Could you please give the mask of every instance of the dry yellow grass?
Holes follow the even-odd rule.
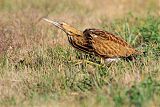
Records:
[[[68,44],[67,38],[65,34],[59,30],[53,28],[39,19],[47,14],[50,18],[64,21],[74,26],[79,29],[83,29],[91,27],[104,29],[105,30],[109,30],[119,34],[134,45],[140,44],[142,40],[141,39],[142,33],[148,34],[145,27],[148,23],[149,28],[153,31],[152,35],[159,35],[159,30],[155,31],[154,29],[158,29],[158,25],[154,27],[158,22],[159,25],[160,7],[160,0],[82,0],[4,0],[0,0],[0,54],[1,52],[0,61],[0,106],[54,106],[80,106],[92,106],[99,107],[108,105],[108,106],[138,104],[142,106],[141,103],[148,106],[159,106],[159,92],[158,88],[160,79],[160,73],[159,68],[160,61],[159,57],[155,55],[153,50],[159,49],[157,43],[149,43],[147,49],[148,56],[134,63],[123,62],[113,65],[108,68],[101,68],[84,64],[75,67],[72,61],[80,57],[79,52],[75,52]],[[134,39],[136,34],[140,38]],[[151,15],[154,18],[147,20]],[[141,32],[139,29],[145,30]]]

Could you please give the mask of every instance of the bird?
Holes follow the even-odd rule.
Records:
[[[62,21],[57,21],[46,18],[44,18],[42,19],[52,24],[56,27],[60,29],[65,32],[68,38],[69,43],[76,49],[89,54],[94,55],[101,58],[103,60],[107,62],[116,62],[120,60],[121,59],[126,59],[133,60],[136,58],[132,56],[135,56],[141,54],[141,52],[135,49],[122,38],[121,37],[107,31],[99,29],[93,28],[88,28],[83,31],[79,30],[68,24]]]

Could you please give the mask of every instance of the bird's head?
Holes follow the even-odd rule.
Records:
[[[68,24],[67,24],[63,22],[53,21],[46,18],[44,18],[42,19],[52,24],[58,28],[59,28],[64,31],[67,35],[72,36],[76,36],[74,35],[78,36],[82,35],[82,32],[76,29]]]

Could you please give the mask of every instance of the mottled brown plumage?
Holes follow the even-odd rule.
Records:
[[[129,57],[136,54],[137,54],[141,53],[139,52],[127,43],[126,41],[119,37],[114,35],[115,34],[109,33],[109,32],[97,29],[87,29],[83,31],[84,32],[78,30],[71,26],[63,22],[52,21],[48,19],[44,18],[44,20],[51,23],[57,27],[61,29],[67,34],[69,42],[73,47],[77,49],[87,53],[96,55],[104,59],[111,58],[124,58]]]

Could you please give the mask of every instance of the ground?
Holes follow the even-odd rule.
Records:
[[[135,107],[139,107],[143,106],[148,107],[156,107],[160,106],[160,44],[160,0],[67,0],[4,0],[0,0],[0,71],[0,103],[1,107],[26,107],[37,107],[55,106],[59,107],[63,106],[70,107],[86,107],[90,106],[97,107],[128,106]],[[82,59],[90,60],[90,56],[76,50],[69,45],[65,33],[40,19],[45,16],[46,16],[52,19],[63,21],[72,25],[78,29],[83,30],[86,28],[99,28],[113,33],[120,36],[138,50],[142,50],[146,53],[137,57],[135,62],[120,61],[120,62],[111,64],[110,66],[98,66],[84,63],[75,65],[76,61]],[[93,56],[96,63],[101,59]]]

